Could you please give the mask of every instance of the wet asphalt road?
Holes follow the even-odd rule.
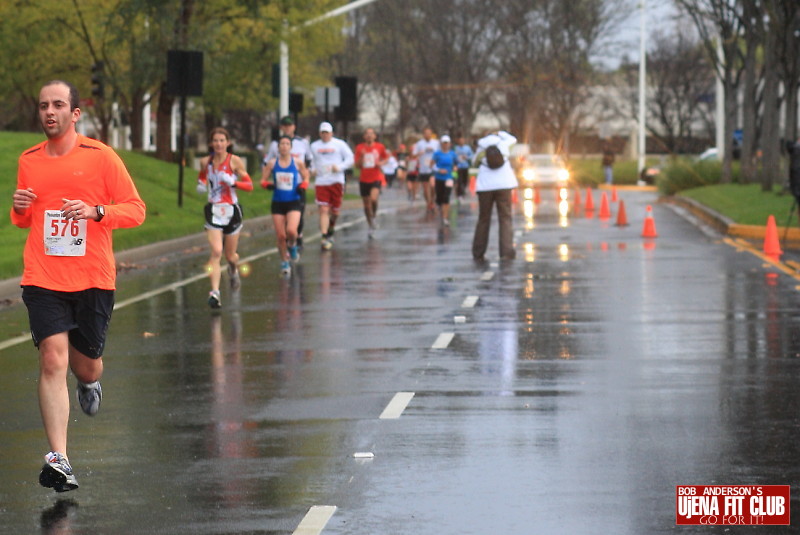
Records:
[[[36,402],[36,356],[29,341],[3,349],[0,382],[0,532],[63,534],[512,534],[646,534],[675,532],[675,486],[691,484],[792,484],[792,519],[798,514],[800,339],[797,334],[798,280],[732,243],[704,232],[664,205],[653,206],[658,238],[642,239],[645,205],[656,202],[655,193],[620,191],[630,226],[616,227],[617,202],[608,221],[568,205],[563,216],[551,192],[542,192],[542,203],[517,210],[517,261],[498,264],[495,220],[486,264],[473,263],[469,249],[477,211],[474,203],[463,203],[446,229],[390,191],[376,240],[369,241],[358,213],[344,217],[334,250],[322,253],[311,240],[292,278],[280,278],[271,235],[256,234],[242,241],[250,272],[238,294],[223,290],[224,309],[217,315],[206,307],[207,281],[183,282],[202,272],[203,255],[122,276],[107,347],[103,406],[96,418],[85,417],[73,400],[69,455],[82,488],[57,496],[36,481],[46,447]],[[791,527],[680,527],[680,533],[798,533]],[[4,336],[11,338],[26,330],[25,314],[18,308],[3,312]]]

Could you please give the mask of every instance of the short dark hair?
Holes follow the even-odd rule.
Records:
[[[79,94],[77,89],[72,83],[62,80],[58,79],[54,79],[47,82],[41,87],[47,87],[47,86],[60,84],[64,85],[69,89],[69,93],[70,107],[71,111],[77,108],[79,108],[80,100]]]

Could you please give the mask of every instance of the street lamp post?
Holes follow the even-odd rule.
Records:
[[[279,69],[280,87],[279,95],[280,101],[279,109],[281,117],[289,114],[289,49],[286,41],[288,37],[288,33],[296,28],[289,27],[287,22],[284,20],[283,37],[280,43],[280,65]],[[303,23],[302,26],[309,26],[336,16],[349,12],[366,5],[372,3],[377,0],[356,0]]]
[[[639,84],[639,113],[638,124],[639,130],[638,153],[638,169],[640,180],[645,166],[646,144],[646,134],[645,130],[646,116],[646,97],[645,97],[646,83],[646,0],[641,0],[640,42]]]

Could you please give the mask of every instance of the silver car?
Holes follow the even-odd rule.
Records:
[[[570,177],[570,173],[563,160],[559,155],[543,154],[528,154],[520,159],[517,171],[518,177],[522,186],[527,188],[532,187],[550,187],[565,188],[569,186]]]

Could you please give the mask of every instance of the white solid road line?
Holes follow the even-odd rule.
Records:
[[[293,533],[293,535],[320,535],[337,509],[337,506],[322,505],[324,506],[312,506]]]
[[[141,294],[115,304],[114,310],[120,309],[130,305],[170,291],[174,291],[182,287],[207,278],[209,274],[203,272],[181,280],[163,286]],[[278,248],[271,248],[263,251],[240,259],[238,263],[243,264],[251,263],[259,259],[273,254],[277,254]],[[351,227],[366,220],[363,216],[353,221],[341,224],[337,228],[340,230]],[[317,233],[307,238],[306,242],[311,243],[322,237]]]
[[[395,395],[386,407],[378,419],[395,419],[399,418],[416,393],[413,392],[397,392]]]
[[[447,348],[454,337],[456,333],[450,332],[442,332],[437,338],[433,344],[431,349],[443,349]]]
[[[181,280],[173,282],[115,303],[113,311],[119,310],[134,304],[151,298],[164,293],[173,292],[185,286],[208,278],[208,274],[205,271]],[[0,351],[31,340],[31,334],[25,334],[0,342]],[[250,263],[263,257],[274,254],[278,252],[277,248],[271,248],[259,253],[240,259],[240,264]],[[353,221],[341,224],[337,228],[341,230],[365,221],[365,217],[360,217]],[[312,242],[321,237],[318,233],[306,239],[306,242]]]

